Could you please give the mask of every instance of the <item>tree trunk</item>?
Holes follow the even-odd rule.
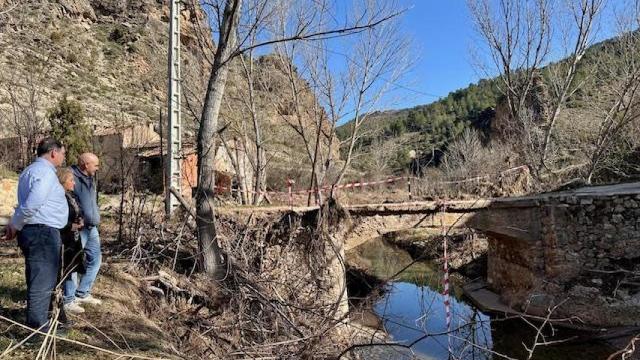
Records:
[[[263,196],[263,184],[265,183],[262,178],[266,178],[266,166],[265,168],[266,157],[264,153],[264,149],[262,145],[262,137],[259,125],[255,116],[254,119],[254,128],[256,140],[256,162],[254,178],[254,190],[253,205],[259,205],[262,200]]]
[[[215,137],[218,123],[218,119],[228,73],[228,60],[236,45],[236,33],[242,0],[226,0],[220,31],[218,46],[216,50],[206,93],[198,136],[197,146],[198,156],[198,189],[196,195],[198,242],[201,256],[200,261],[204,272],[213,277],[219,278],[223,273],[223,261],[220,248],[217,242],[216,230],[214,221],[215,215],[214,197],[215,193]]]

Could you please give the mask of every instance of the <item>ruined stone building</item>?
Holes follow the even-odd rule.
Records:
[[[124,187],[133,187],[137,190],[160,194],[164,191],[164,159],[166,155],[166,145],[156,131],[152,122],[145,125],[137,125],[120,128],[94,129],[91,150],[101,159],[100,169],[97,176],[100,191],[108,193],[118,191]],[[220,193],[228,193],[230,188],[237,182],[236,169],[240,169],[240,177],[251,183],[252,174],[250,163],[244,151],[236,147],[230,147],[231,156],[225,146],[219,146],[216,152],[216,183]],[[26,139],[14,136],[0,139],[0,150],[3,155],[0,163],[4,166],[18,172],[31,162],[35,155],[35,146],[28,148]],[[194,143],[187,141],[183,144],[182,183],[182,194],[188,200],[197,186],[197,155]],[[75,164],[76,159],[67,159],[67,165]],[[40,140],[47,135],[41,134],[35,143]],[[234,167],[233,159],[238,159]],[[251,184],[246,187],[251,189]]]

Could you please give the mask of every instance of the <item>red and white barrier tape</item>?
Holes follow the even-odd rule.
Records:
[[[249,193],[254,194],[270,194],[274,195],[281,194],[279,195],[300,194],[304,194],[329,191],[332,188],[329,186],[325,186],[323,187],[310,190],[308,189],[292,191],[286,190],[288,191],[261,191],[245,190]],[[343,184],[335,186],[335,189],[344,189],[362,187],[381,184],[386,183],[391,183],[395,182],[399,180],[405,179],[405,177],[393,177],[391,178],[383,179],[383,180],[367,182],[351,183]],[[215,186],[215,189],[223,191],[238,191],[240,190],[228,187],[220,186]]]
[[[484,176],[480,176],[469,178],[458,180],[442,181],[434,182],[434,184],[456,184],[477,181],[483,179],[489,178],[492,176],[490,175],[482,175]],[[505,170],[497,174],[500,175],[506,174],[508,173],[519,170],[523,170],[526,172],[528,171],[528,167],[526,165],[523,165]]]
[[[261,191],[245,190],[249,193],[259,195],[284,195],[291,196],[295,194],[300,194],[319,193],[326,192],[331,190],[331,186],[326,186],[310,190],[309,189],[299,190],[292,190],[292,186],[287,185],[287,191]],[[363,187],[388,183],[389,184],[401,180],[405,180],[410,181],[411,177],[398,176],[376,181],[360,182],[355,182],[343,184],[335,186],[335,189],[346,189]],[[489,175],[459,180],[434,182],[433,184],[455,184],[476,181],[490,177]],[[499,173],[500,175],[519,170],[523,170],[527,171],[528,167],[523,165],[505,170]],[[214,186],[217,190],[235,192],[240,190],[223,186]]]
[[[447,243],[447,239],[446,235],[443,236],[444,256],[444,264],[443,268],[444,272],[443,285],[443,292],[445,309],[446,317],[447,330],[450,330],[451,318],[450,304],[449,283],[449,273],[448,264]]]
[[[443,243],[443,290],[442,294],[444,298],[444,302],[446,321],[446,328],[448,340],[448,348],[449,354],[453,354],[452,352],[450,330],[451,332],[451,320],[452,318],[451,313],[450,290],[449,277],[448,254],[448,250],[447,233],[441,218],[441,223]],[[446,204],[442,209],[443,215],[446,213]]]

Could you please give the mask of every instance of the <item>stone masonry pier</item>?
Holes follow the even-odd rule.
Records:
[[[559,305],[552,316],[556,318],[571,317],[588,324],[603,326],[640,325],[640,182],[611,186],[591,187],[570,191],[544,194],[536,196],[494,200],[489,206],[478,211],[469,221],[468,225],[484,232],[489,238],[487,281],[490,289],[501,295],[502,300],[515,309],[537,315],[546,316],[550,308]]]

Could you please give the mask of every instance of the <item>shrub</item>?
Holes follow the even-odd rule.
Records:
[[[121,44],[125,43],[123,41],[127,34],[124,28],[119,26],[116,26],[109,34],[108,40],[116,42]]]
[[[59,31],[53,31],[50,35],[50,40],[55,44],[59,44],[62,40],[64,37],[64,36],[63,32]]]
[[[78,63],[78,56],[75,52],[71,52],[67,54],[66,57],[67,62],[72,63]]]
[[[9,169],[2,164],[0,164],[0,179],[12,179],[16,180],[18,179],[18,175],[16,172]]]
[[[51,128],[51,135],[64,143],[67,151],[67,159],[74,161],[83,152],[91,151],[91,133],[90,128],[84,118],[84,110],[82,106],[79,102],[73,100],[69,100],[65,94],[59,101],[55,107],[49,110],[48,118]]]

